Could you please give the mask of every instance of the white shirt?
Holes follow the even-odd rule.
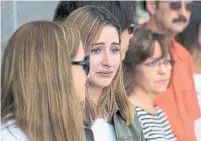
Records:
[[[114,126],[113,125],[108,123],[106,120],[102,119],[97,119],[92,125],[91,129],[92,129],[94,136],[94,140],[97,141],[116,141],[116,134],[114,128]]]
[[[26,135],[17,127],[14,120],[11,120],[7,122],[8,123],[2,124],[0,125],[1,127],[1,133],[0,140],[3,141],[27,141]]]
[[[200,108],[201,111],[201,74],[194,74],[194,79],[195,87],[197,95],[198,101]],[[195,123],[195,133],[197,140],[197,141],[201,141],[201,118],[200,118],[196,120]]]
[[[197,95],[198,101],[200,108],[201,110],[201,74],[194,74],[194,79],[195,87]]]
[[[197,141],[201,141],[201,118],[200,118],[196,120],[195,123],[195,133]]]

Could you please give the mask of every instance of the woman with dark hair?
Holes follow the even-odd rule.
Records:
[[[154,101],[159,93],[166,91],[170,81],[172,72],[172,67],[174,62],[171,57],[170,50],[170,41],[164,35],[151,32],[143,27],[134,31],[134,37],[130,39],[129,47],[123,62],[124,78],[124,82],[128,98],[133,105],[137,114],[138,119],[140,120],[142,129],[144,134],[145,141],[176,141],[176,138],[172,130],[169,122],[165,114],[162,109],[154,104]]]

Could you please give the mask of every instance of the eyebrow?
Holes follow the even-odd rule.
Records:
[[[113,42],[112,45],[115,45],[120,46],[120,43]]]
[[[156,61],[160,60],[162,58],[158,57],[150,57],[151,60]]]
[[[98,42],[100,43],[96,43],[92,44],[92,46],[105,45],[105,43],[103,42]],[[120,43],[112,42],[111,46],[112,45],[116,45],[120,46]]]
[[[163,56],[165,57],[160,58],[162,57],[150,57],[150,59],[152,59],[154,61],[158,61],[162,59],[168,59],[166,58],[170,59],[168,58],[172,59],[171,58],[170,56]]]
[[[93,46],[104,45],[106,43],[102,42],[98,42],[100,43],[95,43],[91,45]]]

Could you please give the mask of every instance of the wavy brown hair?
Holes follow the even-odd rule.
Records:
[[[117,106],[119,107],[126,121],[126,124],[130,124],[133,120],[133,113],[132,109],[127,100],[127,98],[123,82],[122,65],[120,62],[120,66],[114,78],[109,86],[104,88],[100,97],[99,98],[98,103],[96,106],[90,99],[89,94],[86,95],[85,114],[85,124],[90,126],[95,119],[98,113],[102,113],[102,114],[106,112],[108,115],[108,121],[111,122]],[[80,8],[71,13],[65,22],[69,23],[69,21],[79,29],[81,36],[82,41],[85,49],[85,55],[90,55],[91,47],[92,49],[92,44],[96,43],[101,33],[102,29],[106,26],[110,26],[114,27],[117,31],[119,35],[119,41],[120,39],[120,27],[118,22],[114,16],[107,10],[101,6],[95,6],[89,5]]]
[[[124,81],[125,88],[128,96],[131,95],[135,86],[135,76],[136,66],[142,63],[152,56],[154,52],[155,43],[156,41],[159,43],[162,54],[157,60],[159,60],[170,54],[171,57],[170,49],[171,47],[170,40],[167,36],[163,35],[165,34],[155,33],[145,27],[137,27],[134,31],[133,36],[130,40],[129,42],[129,46],[125,56],[125,58],[123,61]]]
[[[6,123],[7,121],[12,119],[15,120],[15,124],[25,133],[29,141],[83,141],[84,135],[82,126],[83,124],[82,116],[79,105],[74,98],[73,91],[73,87],[71,69],[71,61],[77,52],[80,41],[80,36],[78,30],[69,25],[64,25],[47,21],[35,21],[23,25],[15,32],[9,40],[4,52],[1,69],[1,115],[2,123]]]

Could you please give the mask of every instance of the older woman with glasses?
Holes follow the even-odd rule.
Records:
[[[165,36],[161,34],[153,33],[151,31],[144,28],[145,29],[135,30],[134,32],[135,37],[131,38],[130,41],[129,47],[123,62],[124,78],[125,87],[127,92],[128,98],[133,105],[138,118],[141,123],[141,125],[144,135],[145,141],[175,141],[177,140],[173,132],[169,123],[168,119],[162,109],[154,104],[154,101],[159,93],[166,91],[170,81],[171,77],[171,73],[174,62],[171,57],[170,50],[170,45],[169,41]]]

